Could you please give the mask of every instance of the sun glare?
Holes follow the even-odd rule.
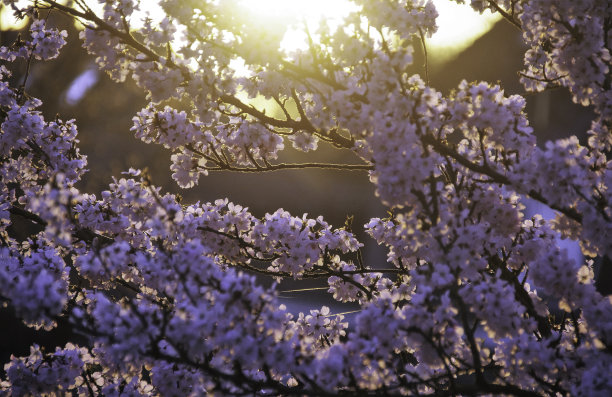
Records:
[[[249,20],[265,29],[267,21],[275,21],[272,25],[285,24],[287,28],[280,45],[283,50],[288,51],[306,48],[308,40],[303,28],[306,25],[311,32],[316,30],[320,20],[324,19],[332,29],[340,24],[349,13],[359,8],[351,0],[234,0]],[[497,14],[486,12],[481,15],[473,11],[469,5],[455,3],[449,0],[433,0],[439,13],[437,21],[439,31],[426,41],[430,55],[438,61],[448,60],[469,46],[479,37],[486,33],[501,17]],[[132,21],[136,27],[146,14],[154,19],[162,20],[163,12],[155,1],[141,1],[140,10]],[[21,29],[27,22],[16,20],[5,5],[0,15],[2,29]],[[96,12],[100,12],[102,6],[95,1],[85,2]],[[25,0],[18,0],[18,6],[29,2]]]
[[[485,13],[481,15],[477,13],[467,4],[460,5],[449,0],[434,0],[439,16],[437,21],[439,30],[427,41],[428,49],[441,60],[446,60],[469,46],[479,37],[488,31],[501,17],[497,14]],[[332,28],[338,25],[346,15],[359,8],[350,0],[312,0],[308,1],[298,0],[241,0],[240,4],[249,13],[251,18],[274,19],[282,19],[290,23],[305,22],[310,29],[314,31],[320,19],[325,19]],[[296,26],[288,29],[281,43],[281,47],[287,51],[306,47],[306,34]]]
[[[240,4],[254,14],[270,16],[294,18],[301,19],[317,19],[321,17],[335,18],[342,17],[355,8],[351,1],[345,0],[312,0],[308,1],[298,0],[241,0]]]
[[[240,0],[239,5],[244,8],[251,18],[268,20],[272,19],[284,21],[288,28],[281,42],[281,49],[288,51],[298,49],[303,49],[307,47],[307,36],[303,29],[305,24],[311,32],[316,31],[319,21],[324,20],[332,29],[338,26],[349,13],[358,9],[354,3],[348,0],[312,0],[308,1],[298,0]]]

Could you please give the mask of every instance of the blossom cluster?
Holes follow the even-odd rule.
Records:
[[[30,38],[25,41],[19,39],[9,47],[4,46],[0,47],[0,59],[7,61],[13,61],[19,58],[27,59],[32,57],[39,60],[47,60],[56,58],[59,54],[61,49],[66,43],[67,32],[64,30],[60,31],[54,28],[48,29],[44,20],[38,19],[33,22],[30,27]]]
[[[549,87],[562,86],[568,88],[574,101],[585,106],[592,105],[598,116],[594,121],[590,130],[591,138],[590,145],[608,151],[612,144],[610,136],[610,124],[612,120],[612,98],[609,88],[610,67],[612,60],[611,48],[612,36],[609,26],[609,16],[612,11],[612,5],[607,1],[585,1],[577,2],[569,0],[551,2],[546,0],[538,1],[525,1],[507,0],[491,2],[480,0],[471,0],[472,6],[479,11],[489,8],[496,12],[496,5],[509,10],[508,17],[523,30],[523,37],[528,48],[524,57],[525,69],[521,74],[521,81],[529,91],[541,91]]]
[[[612,371],[612,300],[595,289],[592,257],[612,255],[612,199],[610,50],[612,39],[611,5],[607,1],[471,0],[475,10],[490,8],[521,29],[528,47],[523,82],[529,91],[565,86],[578,104],[593,106],[596,112],[586,145],[573,136],[538,146],[525,112],[525,99],[518,95],[507,96],[500,85],[464,81],[446,96],[414,72],[412,44],[435,32],[436,9],[431,1],[355,0],[356,8],[338,28],[322,23],[307,50],[278,50],[279,36],[251,25],[235,11],[236,1],[159,1],[167,15],[157,24],[150,18],[136,24],[145,2],[100,0],[103,12],[97,16],[80,1],[68,5],[50,0],[37,0],[20,10],[15,1],[2,1],[18,15],[33,17],[27,37],[0,49],[0,154],[0,302],[30,327],[52,329],[62,320],[83,338],[49,352],[33,344],[28,357],[12,357],[3,370],[0,394],[15,395],[371,395],[611,395],[612,383],[601,375]],[[56,10],[83,23],[83,47],[95,56],[98,67],[120,83],[131,77],[146,93],[150,103],[133,117],[132,133],[146,143],[158,143],[170,152],[172,176],[181,188],[190,188],[212,171],[266,171],[309,167],[367,171],[377,196],[388,211],[369,220],[362,230],[388,254],[382,264],[361,253],[366,246],[350,223],[335,228],[321,216],[295,215],[281,209],[259,216],[228,199],[189,204],[153,185],[146,171],[130,169],[99,193],[81,192],[75,185],[86,172],[86,158],[79,153],[76,121],[45,121],[40,102],[12,83],[10,70],[57,57],[67,37],[39,15],[41,10]],[[278,283],[286,279],[324,279],[327,292],[337,303],[359,306],[350,320],[326,306],[295,314],[280,303]],[[305,153],[326,146],[354,153],[354,163],[281,163],[280,157],[288,142]],[[556,211],[555,220],[525,214],[525,196]],[[585,260],[575,259],[559,244],[562,237],[579,241]],[[253,99],[262,97],[277,104],[277,112],[265,112]],[[16,224],[30,226],[25,236],[13,232]],[[246,64],[240,73],[229,65],[236,60]],[[275,282],[264,288],[265,277]]]

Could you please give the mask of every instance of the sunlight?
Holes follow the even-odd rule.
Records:
[[[15,17],[10,7],[5,5],[4,3],[0,3],[0,28],[3,30],[19,30],[24,28],[28,22],[27,18],[20,20]],[[29,3],[27,0],[19,0],[14,4],[18,7],[23,7]]]
[[[270,26],[267,22],[274,21],[276,26],[279,22],[288,27],[281,41],[281,49],[288,51],[307,48],[307,36],[300,26],[306,25],[310,31],[315,31],[321,19],[325,19],[332,29],[340,24],[345,16],[359,8],[351,0],[233,0],[253,23],[263,27]],[[460,5],[449,0],[433,0],[439,14],[437,22],[439,30],[427,42],[429,53],[439,61],[448,60],[471,45],[476,39],[486,33],[502,17],[498,14],[493,14],[488,11],[481,15],[472,10],[468,4]],[[135,27],[139,27],[141,18],[147,15],[157,21],[163,18],[163,10],[153,0],[140,3],[140,10],[136,12],[132,21]],[[15,30],[23,28],[27,22],[26,20],[16,20],[9,9],[3,5],[0,17],[1,28]],[[102,5],[95,1],[86,1],[95,13],[101,13]],[[19,7],[30,2],[26,0],[18,0]]]
[[[467,4],[459,4],[446,0],[434,0],[439,15],[437,19],[438,30],[431,38],[427,40],[427,44],[432,56],[439,62],[448,60],[467,48],[471,45],[480,37],[489,31],[497,21],[501,20],[501,15],[487,11],[481,15],[476,12]]]
[[[281,20],[289,27],[281,42],[281,49],[288,51],[299,49],[305,49],[307,45],[307,34],[298,26],[306,24],[310,31],[316,31],[319,21],[324,19],[332,29],[338,26],[349,13],[359,9],[351,0],[312,0],[308,1],[298,0],[242,0],[238,3],[255,19],[268,19]]]
[[[242,0],[238,2],[249,13],[252,18],[264,20],[268,19],[283,20],[288,25],[296,24],[287,30],[281,42],[281,48],[285,50],[306,49],[306,34],[296,26],[298,22],[306,23],[310,30],[315,30],[318,23],[321,19],[325,19],[332,29],[340,24],[343,18],[359,8],[350,0],[313,0],[309,1],[297,0]],[[476,12],[467,4],[460,5],[449,0],[433,0],[439,14],[437,22],[439,30],[426,42],[433,55],[440,60],[447,60],[471,45],[476,39],[486,33],[500,19],[500,15],[487,12],[481,15]]]
[[[307,2],[299,0],[241,0],[240,4],[254,14],[287,18],[294,19],[317,19],[322,17],[329,18],[335,18],[342,17],[356,7],[350,0],[311,0]]]
[[[241,12],[243,18],[256,29],[268,29],[271,33],[278,29],[279,24],[287,29],[280,43],[280,49],[289,52],[295,50],[307,48],[307,36],[304,30],[304,24],[310,32],[316,32],[321,20],[325,20],[332,31],[341,24],[344,18],[354,11],[360,10],[351,0],[235,0]],[[498,14],[485,13],[481,15],[476,12],[467,4],[460,5],[449,0],[433,0],[439,14],[437,21],[438,31],[430,38],[426,42],[429,55],[438,63],[443,63],[453,58],[492,28],[495,23],[501,18]],[[248,76],[250,72],[241,58],[233,60],[230,64],[238,76]],[[267,103],[262,97],[255,100],[249,99],[245,96],[244,100],[251,103],[256,102],[256,106],[265,108],[269,111],[273,111],[276,107],[274,103]],[[312,35],[312,39],[316,41],[316,35]]]

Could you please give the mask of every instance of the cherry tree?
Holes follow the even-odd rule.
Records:
[[[415,44],[435,32],[437,11],[430,0],[354,0],[356,7],[337,28],[324,23],[309,35],[308,49],[280,50],[281,34],[253,28],[236,10],[238,0],[159,0],[166,15],[161,21],[142,16],[149,2],[99,0],[104,11],[97,14],[83,1],[36,0],[27,5],[4,0],[17,17],[31,17],[30,32],[0,51],[0,160],[0,300],[31,328],[53,329],[61,319],[83,337],[51,352],[34,345],[28,357],[13,357],[5,366],[0,395],[317,395],[549,395],[610,396],[612,365],[612,301],[594,288],[592,258],[612,255],[611,74],[612,2],[605,0],[471,0],[473,9],[494,11],[521,30],[527,48],[521,80],[527,91],[536,92],[558,87],[570,91],[573,101],[595,111],[586,143],[572,137],[538,145],[524,110],[525,99],[489,82],[462,82],[447,96],[429,86],[426,77],[410,74]],[[150,103],[134,116],[132,131],[138,139],[168,149],[173,177],[180,188],[191,188],[210,172],[319,168],[367,171],[377,197],[389,210],[362,227],[387,253],[386,263],[366,263],[361,252],[364,245],[348,227],[330,225],[323,217],[298,216],[280,209],[261,218],[225,198],[209,203],[187,203],[153,185],[145,171],[131,169],[115,177],[107,190],[97,194],[80,191],[74,185],[86,172],[87,160],[78,150],[77,120],[44,119],[40,100],[29,96],[22,84],[12,85],[10,63],[20,61],[32,69],[37,62],[56,58],[69,37],[47,22],[51,12],[82,23],[80,38],[101,69],[119,83],[131,77],[146,93]],[[263,288],[255,276],[275,279],[327,279],[329,294],[339,302],[358,302],[361,312],[350,322],[326,308],[292,315],[279,301],[277,287]],[[287,145],[308,153],[324,145],[353,153],[357,161],[353,164],[280,162],[278,155]],[[524,198],[535,200],[556,211],[554,220],[525,216]],[[20,241],[6,230],[14,222],[36,223],[41,230]],[[559,245],[559,237],[579,241],[585,261],[578,261]],[[252,104],[262,96],[278,105],[278,117]],[[232,66],[237,59],[245,62],[246,72]]]

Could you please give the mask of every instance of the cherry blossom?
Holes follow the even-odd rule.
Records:
[[[29,327],[50,330],[64,323],[82,338],[50,351],[33,344],[28,357],[12,357],[4,366],[1,395],[417,395],[611,395],[612,385],[604,374],[612,371],[612,300],[595,289],[593,257],[612,257],[612,199],[610,50],[612,46],[612,7],[609,1],[471,0],[476,11],[490,9],[521,30],[526,49],[521,80],[526,91],[566,88],[575,102],[596,112],[584,143],[574,136],[539,144],[526,114],[524,96],[507,94],[499,84],[463,81],[447,95],[435,90],[413,62],[414,45],[435,32],[437,12],[432,1],[355,0],[356,7],[339,27],[320,24],[306,50],[279,50],[283,29],[273,32],[249,23],[236,9],[237,1],[159,1],[166,14],[159,22],[136,12],[146,10],[145,1],[103,1],[99,16],[82,2],[39,0],[24,6],[14,1],[1,2],[19,18],[31,18],[28,30],[14,44],[0,48],[0,237],[0,302]],[[85,193],[77,184],[86,172],[87,160],[78,150],[78,120],[45,120],[40,105],[11,75],[57,57],[69,38],[44,16],[50,11],[83,24],[80,39],[99,67],[118,83],[130,78],[146,93],[149,104],[133,117],[132,133],[143,142],[159,144],[168,152],[172,176],[180,188],[191,188],[212,172],[262,172],[316,168],[365,172],[386,210],[363,225],[332,226],[323,216],[291,213],[281,208],[260,216],[224,197],[211,202],[183,203],[179,196],[154,185],[146,171],[133,169],[113,177],[106,191]],[[321,278],[331,299],[359,307],[351,317],[325,305],[296,313],[282,304],[280,282]],[[330,148],[352,153],[354,162],[285,163],[281,155],[288,145],[307,153]],[[526,215],[526,197],[555,211],[555,219]],[[359,240],[359,231],[386,251],[386,260],[365,259],[366,240]],[[575,258],[560,242],[563,237],[579,242],[584,259]],[[267,112],[251,100],[262,97],[276,104],[278,113]],[[26,236],[16,236],[11,226],[21,223],[31,226]],[[246,64],[242,73],[229,65],[236,60]]]

